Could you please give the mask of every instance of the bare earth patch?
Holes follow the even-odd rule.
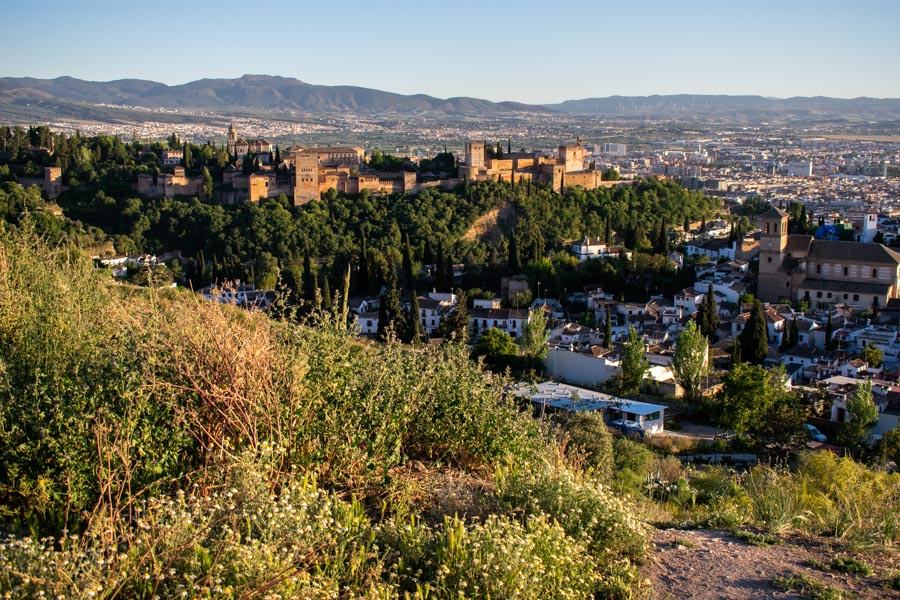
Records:
[[[486,213],[479,217],[466,233],[463,238],[465,240],[491,241],[496,242],[502,237],[501,224],[512,219],[515,215],[515,206],[510,202],[504,202],[501,206]]]
[[[668,529],[658,531],[653,537],[652,561],[644,568],[645,575],[653,583],[655,599],[691,599],[807,598],[798,592],[780,590],[772,582],[774,578],[802,574],[842,593],[844,598],[900,598],[900,593],[885,587],[885,580],[898,566],[893,558],[883,554],[868,561],[876,572],[870,577],[860,577],[813,568],[810,564],[829,564],[841,552],[835,552],[827,543],[807,538],[786,536],[780,544],[763,547],[753,546],[737,539],[727,530],[683,530]]]

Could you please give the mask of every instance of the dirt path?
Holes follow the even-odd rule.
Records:
[[[813,562],[828,564],[837,556],[827,544],[813,540],[788,537],[782,543],[764,547],[753,546],[737,539],[730,532],[714,530],[659,530],[653,537],[653,561],[645,568],[645,575],[653,584],[655,600],[688,598],[701,599],[796,598],[810,597],[795,591],[783,591],[773,585],[772,579],[802,574],[842,593],[844,598],[900,598],[900,592],[890,590],[885,585],[885,579],[898,566],[882,559],[877,564],[867,561],[877,571],[870,577],[860,577],[827,571],[809,566]]]

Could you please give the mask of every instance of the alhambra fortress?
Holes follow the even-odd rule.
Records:
[[[222,183],[231,185],[230,189],[219,192],[226,203],[252,202],[285,194],[297,206],[310,202],[328,190],[356,194],[366,191],[373,194],[407,193],[415,194],[429,187],[453,188],[465,181],[503,181],[519,183],[535,182],[550,185],[557,192],[565,186],[580,186],[586,189],[615,186],[621,182],[602,181],[600,169],[585,168],[585,151],[579,138],[574,145],[561,145],[555,155],[548,156],[540,152],[509,152],[498,156],[486,151],[485,142],[467,142],[456,178],[419,182],[416,173],[411,171],[383,172],[367,168],[364,148],[357,147],[306,147],[292,146],[286,149],[277,165],[271,144],[265,140],[239,138],[233,126],[229,126],[227,134],[227,151],[238,162],[225,170]],[[138,193],[147,196],[203,195],[201,177],[187,175],[182,166],[182,150],[165,150],[162,157],[162,166],[171,168],[171,172],[138,175]],[[259,159],[259,169],[245,175],[240,165],[249,155]]]

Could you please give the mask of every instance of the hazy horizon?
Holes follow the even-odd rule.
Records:
[[[10,27],[5,32],[6,76],[46,79],[68,76],[91,81],[144,79],[176,86],[201,79],[233,79],[249,73],[272,73],[313,84],[359,86],[407,95],[422,94],[443,98],[462,96],[541,105],[594,97],[666,95],[755,95],[769,97],[900,98],[900,66],[891,58],[900,54],[900,38],[893,33],[900,18],[900,4],[889,0],[862,0],[853,6],[831,0],[814,3],[765,0],[744,6],[709,0],[649,0],[635,7],[568,0],[552,3],[523,0],[512,7],[459,0],[450,7],[408,0],[345,2],[337,10],[330,6],[284,5],[265,10],[232,0],[191,2],[165,12],[106,0],[73,3],[50,0],[42,5],[40,26],[51,34],[38,38],[35,25]],[[26,4],[3,1],[2,11],[8,24],[36,22],[34,13]]]

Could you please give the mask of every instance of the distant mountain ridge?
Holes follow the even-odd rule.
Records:
[[[235,79],[203,79],[176,86],[139,79],[124,79],[106,82],[92,82],[65,76],[53,79],[0,77],[0,107],[33,102],[59,114],[68,114],[77,105],[103,105],[224,111],[239,110],[262,112],[293,111],[324,114],[337,112],[419,114],[511,114],[515,113],[562,114],[619,117],[683,118],[706,121],[724,119],[746,122],[771,120],[794,121],[844,120],[849,121],[900,121],[900,99],[804,97],[782,99],[748,95],[692,95],[616,96],[570,100],[558,104],[534,105],[516,102],[496,102],[470,97],[438,98],[424,94],[406,95],[355,86],[329,86],[309,84],[294,78],[265,75],[246,75]]]
[[[326,86],[309,84],[293,78],[263,75],[245,75],[236,79],[203,79],[181,85],[172,86],[152,81],[125,79],[106,82],[91,82],[68,77],[52,79],[16,78],[0,78],[0,101],[31,99],[41,101],[54,99],[93,104],[108,104],[154,108],[211,109],[223,110],[232,109],[267,111],[290,110],[319,113],[336,112],[431,112],[454,113],[527,112],[548,113],[553,109],[513,102],[493,102],[475,98],[461,97],[442,99],[422,94],[406,95],[353,86]]]
[[[546,106],[563,112],[588,115],[674,117],[681,115],[714,117],[740,114],[746,117],[754,116],[763,120],[768,117],[799,119],[806,118],[830,118],[892,120],[900,119],[900,99],[883,99],[863,97],[846,99],[818,96],[812,97],[772,98],[753,95],[681,95],[617,96],[572,100]]]

